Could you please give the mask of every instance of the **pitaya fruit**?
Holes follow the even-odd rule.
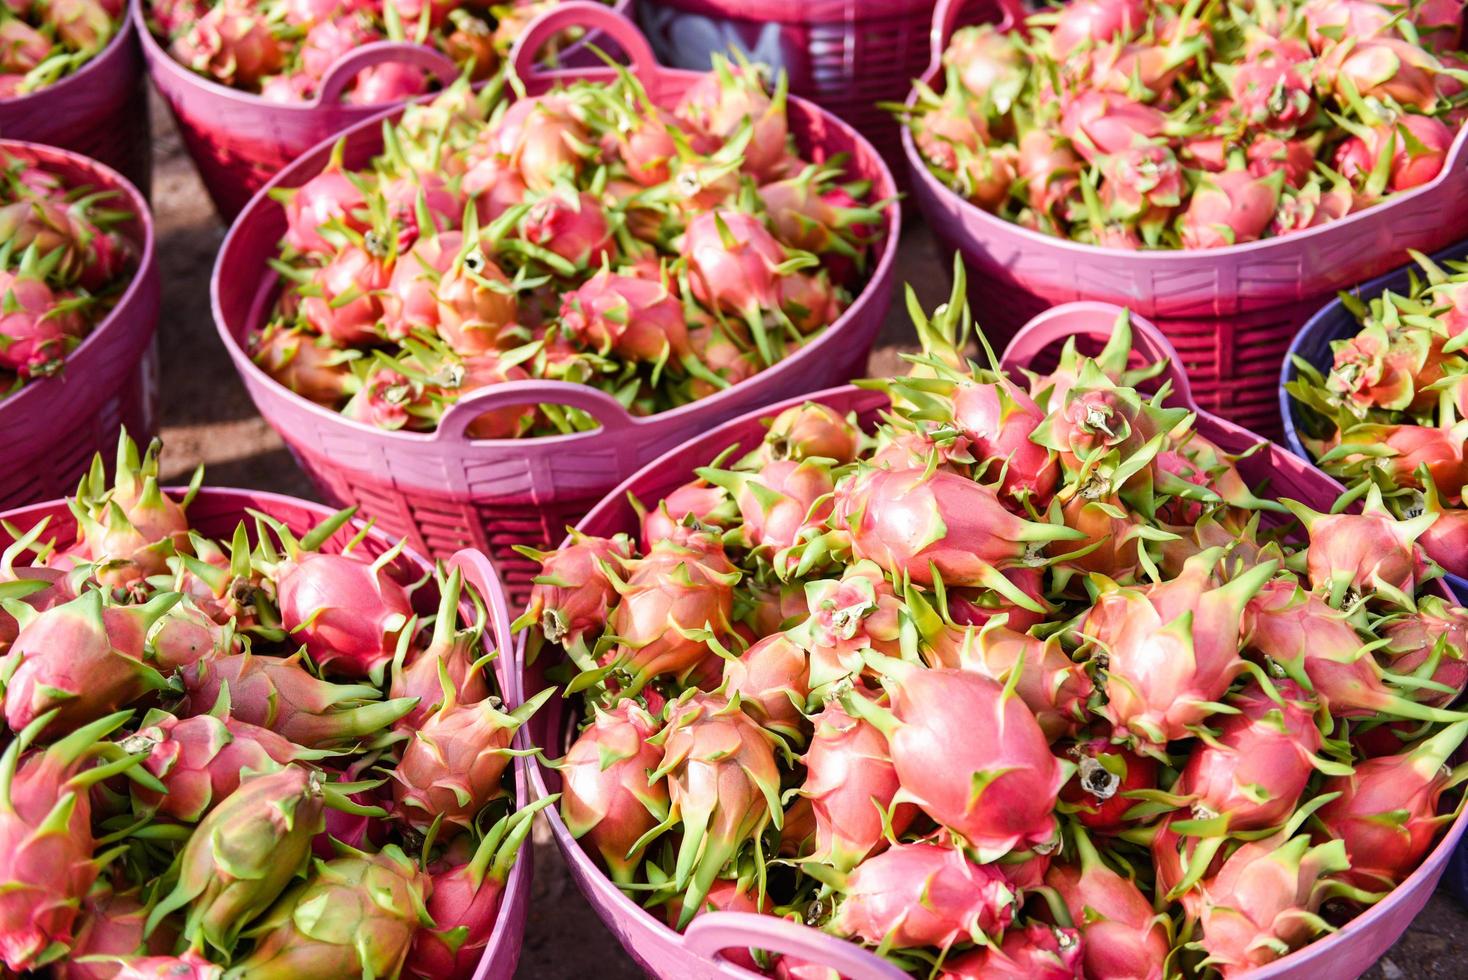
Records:
[[[280,71],[284,61],[284,49],[273,33],[267,18],[252,5],[239,0],[225,0],[208,10],[172,43],[170,51],[174,58],[193,70],[214,78],[226,85],[249,89],[258,85],[261,80]]]
[[[671,886],[684,892],[677,928],[683,928],[703,904],[721,870],[749,841],[756,841],[771,822],[778,828],[783,816],[779,800],[780,777],[772,738],[734,703],[714,695],[694,694],[670,707],[666,727],[654,740],[662,743],[663,762],[649,777],[650,784],[666,777],[670,802],[668,819],[644,836],[644,841],[669,826],[681,826],[682,836]]]
[[[1327,593],[1333,604],[1341,604],[1348,592],[1360,596],[1382,591],[1390,596],[1412,596],[1426,569],[1425,556],[1415,542],[1436,518],[1427,514],[1401,522],[1384,507],[1378,488],[1372,487],[1366,505],[1361,514],[1321,514],[1295,501],[1284,501],[1309,533],[1308,572],[1312,586]]]
[[[294,549],[290,558],[272,569],[283,627],[304,646],[313,661],[328,671],[347,677],[369,677],[378,682],[386,665],[392,661],[400,633],[414,614],[407,591],[390,574],[388,567],[397,555],[393,550],[373,562],[351,555]]]
[[[468,829],[487,802],[503,793],[501,778],[510,761],[509,746],[516,732],[555,691],[549,687],[507,714],[489,700],[471,704],[459,704],[452,690],[444,690],[444,704],[414,732],[393,772],[394,815],[408,826],[423,832],[438,819],[448,826]]]
[[[1134,753],[1112,743],[1109,738],[1093,738],[1074,744],[1066,754],[1078,764],[1076,774],[1060,793],[1061,800],[1075,808],[1075,818],[1089,831],[1106,834],[1119,832],[1127,828],[1126,814],[1140,801],[1127,795],[1132,792],[1156,789],[1159,765],[1155,758]]]
[[[1171,945],[1167,916],[1157,914],[1135,883],[1108,867],[1087,837],[1078,831],[1076,838],[1078,864],[1053,864],[1047,873],[1044,882],[1060,896],[1081,934],[1085,975],[1089,977],[1123,977],[1162,980]]]
[[[631,542],[622,534],[612,538],[596,538],[572,531],[569,544],[550,553],[518,548],[525,556],[541,563],[541,572],[536,576],[527,609],[514,624],[516,632],[531,625],[538,626],[547,641],[574,647],[588,631],[594,633],[604,626],[616,591],[604,568],[617,558],[631,559]]]
[[[1018,898],[1004,877],[990,864],[974,864],[961,848],[921,842],[901,843],[863,861],[843,879],[841,904],[830,928],[838,934],[895,949],[935,947],[945,951],[961,940],[987,944],[1000,935],[1013,919]]]
[[[5,300],[0,312],[0,369],[13,371],[26,378],[51,376],[58,372],[70,345],[56,294],[42,279],[0,270],[0,296]]]
[[[1413,699],[1438,707],[1447,707],[1468,684],[1468,610],[1449,604],[1437,596],[1427,595],[1418,600],[1416,611],[1403,611],[1383,624],[1378,632],[1388,641],[1381,651],[1391,657],[1390,668],[1395,675],[1411,675],[1430,680],[1443,686],[1444,690],[1421,689]]]
[[[810,657],[785,633],[775,633],[752,644],[738,659],[725,662],[723,672],[723,693],[730,698],[737,694],[742,705],[765,727],[796,741],[804,740],[805,717],[804,712],[809,692]]]
[[[747,547],[776,551],[793,547],[805,526],[821,524],[829,515],[831,508],[830,496],[834,486],[829,467],[818,460],[771,460],[754,472],[722,470],[706,467],[696,470],[699,477],[728,491],[734,499],[740,511],[740,532]]]
[[[1059,468],[1050,451],[1029,438],[1046,415],[1020,387],[1001,377],[988,384],[961,384],[952,395],[954,423],[970,443],[972,454],[981,462],[988,461],[985,483],[992,477],[1002,477],[999,488],[1010,497],[1031,497],[1039,510],[1046,506],[1059,478]]]
[[[781,308],[778,282],[791,257],[757,217],[746,213],[722,208],[700,214],[688,222],[681,251],[688,257],[690,283],[694,297],[707,306],[742,317],[755,341],[760,355],[767,366],[775,361],[774,349],[764,321],[764,311]]]
[[[659,541],[676,539],[689,524],[706,528],[728,528],[737,521],[739,512],[737,505],[725,489],[700,478],[677,487],[660,501],[655,510],[648,510],[639,503],[633,505],[640,509],[642,529],[642,550],[649,553]]]
[[[211,963],[202,956],[192,952],[186,952],[179,956],[121,956],[110,959],[108,976],[113,980],[223,980],[225,973],[223,968]]]
[[[598,709],[590,725],[583,728],[562,762],[561,814],[571,834],[598,852],[616,882],[628,882],[641,858],[638,842],[667,816],[669,803],[666,783],[648,778],[663,762],[662,748],[647,741],[659,730],[659,723],[647,712],[628,699],[611,709]]]
[[[855,460],[862,441],[862,430],[822,402],[807,402],[782,411],[771,423],[763,445],[774,460],[801,460],[813,457],[833,460],[839,466]]]
[[[781,164],[789,154],[789,132],[787,115],[788,79],[782,71],[778,76],[773,96],[766,92],[760,69],[750,64],[732,65],[720,55],[713,59],[713,70],[699,79],[685,93],[675,113],[698,131],[720,142],[729,141],[744,125],[753,128],[744,152],[743,170],[762,182],[777,175]]]
[[[263,914],[307,865],[312,837],[322,829],[326,795],[321,774],[297,765],[288,765],[276,771],[247,777],[197,825],[180,854],[178,883],[152,910],[147,924],[150,934],[169,913],[188,907],[184,937],[198,949],[205,944],[229,955],[242,931],[257,917]]]
[[[888,737],[893,762],[902,788],[896,800],[915,803],[936,821],[963,838],[980,861],[994,860],[1014,850],[1054,846],[1057,830],[1053,812],[1059,791],[1069,777],[1069,766],[1051,754],[1043,730],[1013,688],[1014,680],[1004,687],[972,671],[924,668],[892,658],[869,655],[869,661],[880,670],[892,703],[890,711],[855,695],[844,698],[841,705],[852,715],[872,723]]]
[[[1032,922],[1022,930],[1010,929],[999,946],[974,951],[946,961],[937,980],[1079,980],[1084,976],[1081,934],[1073,928],[1063,928],[1039,922]]]
[[[1247,243],[1258,239],[1268,228],[1278,208],[1285,177],[1283,169],[1257,178],[1245,168],[1231,168],[1218,173],[1204,174],[1181,218],[1181,239],[1185,248],[1215,248]]]
[[[240,652],[242,641],[231,626],[219,624],[190,600],[185,597],[154,622],[147,636],[148,659],[164,671],[172,672],[195,663],[207,656],[227,656]]]
[[[52,966],[50,974],[58,980],[112,980],[120,974],[116,963],[93,961],[91,957],[129,957],[138,954],[159,956],[173,948],[176,937],[165,929],[156,930],[150,938],[144,936],[148,908],[140,899],[139,890],[119,891],[111,882],[99,879],[83,903],[67,959]]]
[[[337,251],[329,261],[315,272],[308,286],[302,288],[301,315],[311,329],[343,346],[377,343],[384,314],[383,295],[390,283],[393,264],[385,254],[389,247],[371,238],[364,245],[351,244]]]
[[[902,602],[878,565],[870,561],[858,561],[846,567],[840,579],[809,581],[804,588],[809,617],[794,630],[795,641],[811,654],[810,690],[828,694],[843,680],[864,671],[862,651],[871,650],[893,656],[901,654]]]
[[[416,707],[396,723],[397,729],[409,732],[419,729],[429,716],[436,712],[444,700],[440,670],[446,675],[459,703],[470,704],[483,700],[491,694],[485,676],[485,661],[494,654],[484,654],[481,647],[487,613],[478,594],[471,589],[470,596],[478,612],[478,621],[465,629],[459,629],[460,602],[464,589],[462,573],[456,566],[440,584],[440,598],[429,643],[423,649],[409,653],[406,647],[407,635],[400,637],[399,654],[394,657],[394,668],[388,694],[391,699],[416,698]]]
[[[815,829],[815,852],[808,857],[847,872],[887,846],[885,827],[889,825],[894,836],[902,834],[917,814],[913,805],[894,803],[900,784],[884,735],[872,724],[848,714],[838,701],[832,700],[814,719],[815,730],[803,761],[807,774],[799,793],[811,803]],[[852,697],[866,697],[862,692],[853,692]]]
[[[661,364],[667,362],[680,363],[691,354],[682,303],[666,282],[615,274],[603,269],[577,289],[566,294],[562,301],[560,317],[562,327],[583,344],[604,354],[615,353],[630,360]]]
[[[536,202],[525,214],[520,227],[520,235],[524,240],[557,256],[579,269],[599,266],[614,253],[615,247],[609,221],[599,200],[587,191],[573,197],[560,192],[551,192]]]

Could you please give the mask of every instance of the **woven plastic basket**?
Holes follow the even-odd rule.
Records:
[[[446,84],[459,76],[461,70],[446,56],[426,46],[382,41],[364,45],[341,57],[327,72],[315,97],[297,104],[282,104],[214,82],[174,60],[147,28],[144,0],[132,0],[132,16],[153,83],[170,107],[186,145],[220,217],[229,224],[262,186],[276,176],[284,167],[317,144],[366,119],[377,117],[395,104],[353,105],[341,102],[341,96],[359,72],[378,63],[397,62],[420,66]],[[564,52],[563,59],[572,63],[593,57],[584,45],[596,38],[588,38]],[[619,0],[617,11],[629,9],[632,0]]]
[[[805,4],[774,0],[643,0],[639,7],[639,20],[662,63],[685,69],[707,70],[713,54],[736,48],[752,59],[788,73],[791,91],[822,106],[856,127],[897,171],[902,169],[899,124],[876,103],[901,101],[910,90],[911,79],[925,70],[930,53],[929,24],[936,0],[814,0]],[[976,8],[978,19],[1000,19],[996,8],[987,18]]]
[[[784,952],[834,969],[853,980],[900,980],[908,975],[851,943],[775,917],[741,913],[707,912],[695,918],[683,935],[625,896],[574,840],[557,811],[549,809],[546,816],[573,877],[597,913],[641,966],[657,977],[697,980],[757,977],[719,955],[721,950],[750,948]],[[1387,898],[1333,934],[1244,977],[1298,980],[1358,976],[1391,946],[1425,904],[1468,825],[1468,815],[1460,814],[1419,868]],[[576,528],[587,535],[636,534],[639,523],[627,495],[649,502],[660,499],[733,444],[749,450],[764,438],[763,419],[802,401],[797,399],[734,420],[662,456],[612,491]],[[1035,363],[1071,336],[1104,342],[1120,310],[1105,303],[1072,303],[1050,310],[1020,331],[1004,356],[1010,370]],[[1270,496],[1290,496],[1318,508],[1328,508],[1342,490],[1338,483],[1273,444],[1240,462],[1240,468],[1251,485],[1268,480]],[[1198,408],[1171,344],[1140,316],[1132,318],[1136,350],[1147,361],[1169,358],[1174,405]],[[532,741],[553,757],[566,752],[577,709],[573,701],[554,700],[529,723]],[[869,427],[887,399],[880,393],[844,387],[808,396],[843,413],[855,410]],[[1259,443],[1259,436],[1199,409],[1197,431],[1227,451],[1241,451]],[[560,777],[555,770],[537,763],[530,772],[537,797],[560,790]],[[540,687],[555,658],[543,650],[536,663],[526,669],[526,689]],[[516,653],[525,661],[524,634]]]
[[[139,249],[138,271],[117,304],[68,357],[56,376],[33,380],[0,402],[0,446],[5,446],[7,462],[0,470],[0,507],[14,507],[71,493],[96,451],[113,449],[121,425],[145,440],[157,427],[158,363],[153,340],[159,312],[160,289],[155,256],[152,219],[140,192],[109,167],[56,147],[0,140],[0,150],[12,155],[28,157],[62,176],[69,183],[119,191],[123,198],[108,206],[132,211],[137,217],[120,228]]]
[[[60,147],[101,162],[124,175],[146,196],[150,193],[152,147],[142,62],[133,20],[128,15],[107,47],[74,73],[35,93],[11,99],[0,99],[0,138],[25,141]]]
[[[1460,131],[1441,174],[1427,184],[1335,222],[1289,236],[1210,250],[1129,251],[1096,247],[1032,231],[981,210],[950,190],[927,168],[909,132],[902,133],[913,196],[941,244],[962,254],[972,270],[971,289],[987,332],[1000,343],[1029,318],[1055,303],[1092,299],[1125,305],[1154,321],[1179,351],[1200,405],[1268,436],[1282,432],[1276,391],[1278,366],[1296,329],[1332,294],[1402,263],[1407,248],[1435,251],[1463,235],[1462,216],[1468,208],[1468,131]],[[932,61],[923,81],[942,90],[941,53],[968,5],[964,0],[940,0],[934,13]]]
[[[774,366],[707,399],[647,418],[633,418],[612,397],[587,386],[542,380],[500,384],[472,393],[448,410],[435,433],[390,432],[364,425],[299,397],[269,378],[247,355],[242,342],[250,330],[262,324],[275,298],[276,276],[266,265],[286,227],[283,210],[262,192],[242,215],[221,248],[212,283],[214,315],[220,334],[261,414],[279,431],[299,463],[329,500],[358,503],[390,530],[427,553],[442,554],[466,547],[481,548],[493,558],[514,599],[523,599],[536,566],[511,550],[515,543],[547,548],[610,488],[660,453],[728,418],[802,392],[820,389],[861,374],[891,297],[899,215],[895,204],[888,212],[888,234],[868,285],[843,316],[812,342]],[[698,75],[658,68],[646,43],[631,24],[595,3],[566,3],[543,16],[527,32],[512,55],[532,96],[573,78],[612,78],[610,70],[536,72],[532,55],[544,40],[574,25],[601,30],[631,55],[633,69],[657,103],[672,104]],[[593,414],[603,426],[591,433],[533,439],[469,440],[464,430],[477,416],[494,408],[538,403],[568,404]],[[875,151],[849,127],[806,102],[792,100],[790,113],[797,141],[828,156],[847,151],[853,175],[872,180],[877,199],[893,194],[892,178]],[[346,133],[345,165],[363,165],[380,149],[380,120],[372,120]],[[322,169],[332,148],[324,144],[283,172],[271,186],[298,186]]]
[[[260,511],[279,520],[299,536],[333,513],[327,506],[268,492],[204,487],[187,510],[190,526],[208,536],[227,539],[249,510]],[[524,847],[505,885],[497,924],[474,975],[474,980],[511,980],[523,943],[533,869],[532,847]],[[509,612],[505,595],[490,564],[478,552],[464,551],[448,558],[447,565],[460,568],[465,580],[477,590],[488,608],[494,641],[503,655],[494,662],[500,693],[511,708],[523,702],[520,672],[513,668]],[[24,533],[45,518],[50,519],[45,536],[63,548],[75,540],[76,522],[64,500],[54,500],[1,514],[1,518]],[[404,584],[416,582],[432,571],[431,562],[405,548],[387,572]],[[359,546],[359,553],[375,557],[389,550],[396,542],[379,529],[371,529]],[[530,803],[528,769],[524,758],[516,758],[513,767],[517,809]],[[337,552],[363,528],[362,521],[352,521],[324,543],[322,550]],[[414,593],[414,606],[424,615],[435,611],[438,597],[431,581]],[[516,748],[527,749],[529,744],[523,729],[517,735]],[[11,537],[0,528],[0,550],[12,543]],[[463,614],[474,616],[471,600],[465,596]],[[178,500],[185,491],[174,487],[167,493]]]

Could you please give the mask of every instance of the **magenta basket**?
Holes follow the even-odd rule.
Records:
[[[712,54],[736,48],[755,61],[786,72],[793,92],[822,106],[856,127],[898,171],[902,154],[899,126],[890,113],[877,107],[879,101],[899,102],[909,92],[911,80],[925,70],[930,56],[929,24],[936,0],[813,0],[803,4],[777,0],[641,0],[638,18],[662,63],[691,70],[709,69]]]
[[[502,383],[471,394],[449,409],[435,433],[390,432],[356,422],[289,392],[256,366],[244,351],[244,337],[264,323],[277,292],[277,276],[267,265],[286,227],[283,209],[262,192],[242,214],[221,247],[212,282],[213,311],[220,334],[262,416],[276,429],[326,499],[359,504],[392,533],[405,536],[424,553],[443,554],[470,546],[491,555],[514,600],[523,600],[538,566],[512,551],[513,544],[549,547],[615,484],[668,449],[726,419],[803,392],[821,389],[861,374],[891,298],[899,216],[895,203],[888,211],[887,236],[870,281],[849,309],[818,338],[776,365],[709,398],[650,417],[634,418],[610,396],[588,386],[548,381]],[[596,28],[630,54],[633,68],[655,101],[670,106],[699,75],[656,67],[646,42],[631,24],[596,3],[565,3],[534,22],[511,55],[532,96],[576,78],[611,79],[611,69],[536,71],[531,60],[541,42],[572,25]],[[792,125],[802,147],[822,157],[851,153],[850,173],[873,181],[875,199],[893,195],[892,177],[873,148],[849,127],[810,103],[791,100]],[[470,440],[464,430],[479,414],[501,407],[553,402],[586,410],[602,423],[594,432],[530,439]],[[346,132],[345,164],[362,166],[381,148],[381,123],[391,112]],[[321,145],[280,174],[270,187],[299,187],[323,168],[333,148]]]
[[[133,19],[125,16],[116,34],[105,48],[76,72],[35,93],[11,99],[0,99],[0,138],[38,143],[62,148],[101,162],[122,174],[147,196],[151,188],[151,138],[142,64]]]
[[[159,367],[153,340],[159,312],[160,292],[151,215],[139,191],[112,169],[68,151],[54,147],[0,140],[0,151],[35,160],[71,183],[118,191],[124,199],[117,205],[137,215],[120,229],[137,246],[139,257],[137,272],[117,304],[68,357],[56,376],[33,380],[0,402],[0,444],[7,451],[6,465],[0,469],[0,507],[14,507],[71,493],[97,451],[112,452],[121,426],[145,440],[156,431]]]
[[[359,72],[375,64],[401,62],[422,67],[446,84],[460,76],[460,69],[446,56],[427,46],[384,41],[366,44],[341,57],[329,68],[315,97],[297,104],[274,103],[254,94],[224,86],[189,69],[172,58],[147,27],[146,0],[131,0],[133,20],[153,82],[171,109],[185,143],[219,215],[229,224],[259,190],[296,158],[323,141],[364,120],[379,116],[395,104],[352,105],[341,102],[341,95]],[[585,46],[587,38],[567,51],[562,60],[593,58]],[[618,0],[618,11],[628,8],[632,0]]]
[[[188,510],[189,525],[204,535],[228,539],[250,510],[260,511],[282,522],[296,535],[302,535],[334,512],[322,505],[270,492],[207,487],[200,490]],[[533,869],[532,847],[524,847],[505,884],[498,921],[472,980],[511,980],[523,943]],[[477,552],[466,550],[447,558],[446,565],[459,568],[465,580],[479,592],[489,611],[495,642],[502,655],[493,662],[501,693],[510,708],[523,702],[520,672],[513,669],[512,638],[507,600],[491,565]],[[75,541],[76,521],[64,500],[53,500],[0,514],[0,518],[24,533],[44,518],[50,518],[44,537],[53,538],[61,549]],[[404,549],[387,571],[401,583],[410,584],[431,573],[433,565],[414,551]],[[358,547],[364,555],[379,556],[395,545],[395,539],[373,527]],[[517,809],[530,803],[528,767],[524,758],[516,758],[513,767]],[[359,519],[341,528],[321,547],[324,551],[338,552],[365,526]],[[431,580],[413,594],[414,605],[422,614],[432,614],[439,598]],[[516,748],[528,749],[530,744],[523,729],[516,735]],[[0,528],[0,550],[9,546],[14,540]],[[471,600],[464,597],[464,615],[475,615]],[[186,491],[172,487],[167,493],[178,500]]]
[[[961,253],[972,270],[971,290],[988,334],[1002,343],[1026,320],[1054,304],[1078,300],[1098,300],[1120,304],[1152,319],[1177,349],[1191,377],[1199,405],[1258,432],[1276,436],[1282,431],[1277,399],[1278,366],[1296,329],[1332,294],[1401,264],[1409,247],[1431,253],[1463,235],[1461,216],[1468,207],[1468,132],[1459,132],[1441,174],[1432,182],[1340,220],[1284,237],[1208,250],[1128,251],[1097,247],[1034,232],[979,209],[952,191],[930,172],[907,131],[902,137],[911,175],[912,195],[942,245]],[[943,83],[940,58],[967,0],[940,0],[934,15],[932,61],[922,80],[941,90]]]
[[[750,948],[789,953],[832,968],[852,980],[895,980],[908,975],[851,943],[775,917],[743,913],[707,912],[695,918],[683,936],[625,896],[574,840],[555,808],[545,814],[575,882],[630,955],[652,975],[668,978],[751,978],[757,976],[719,956],[721,950]],[[1385,899],[1335,933],[1246,976],[1303,980],[1360,975],[1395,942],[1428,900],[1468,823],[1468,816],[1460,815],[1417,870]],[[654,502],[693,477],[695,468],[707,464],[727,448],[737,444],[744,450],[759,445],[767,429],[762,420],[804,400],[792,399],[728,422],[660,457],[611,492],[576,527],[585,534],[607,536],[620,532],[638,533],[639,520],[627,497]],[[1003,360],[1010,371],[1052,356],[1066,338],[1084,338],[1099,348],[1109,336],[1120,309],[1104,303],[1070,303],[1036,317],[1014,337]],[[1289,497],[1326,510],[1343,489],[1338,483],[1273,443],[1239,463],[1240,469],[1252,485],[1267,483],[1269,495]],[[1156,327],[1136,315],[1132,320],[1137,353],[1149,362],[1167,358],[1173,389],[1172,404],[1198,410],[1197,431],[1227,451],[1238,452],[1255,446],[1261,439],[1245,429],[1199,409],[1173,347]],[[532,742],[554,757],[565,754],[576,715],[574,702],[553,699],[529,724]],[[808,396],[843,413],[855,411],[869,428],[887,403],[885,394],[844,386]],[[557,771],[537,763],[530,774],[537,797],[560,790]],[[544,654],[526,669],[528,687],[541,685],[554,657]],[[521,636],[518,654],[525,661],[525,635]]]

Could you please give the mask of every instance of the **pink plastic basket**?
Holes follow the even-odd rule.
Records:
[[[778,0],[645,0],[639,6],[639,21],[663,64],[698,71],[710,67],[710,56],[736,47],[755,61],[786,71],[793,92],[822,106],[856,127],[897,170],[902,156],[899,126],[888,111],[877,108],[877,102],[902,100],[910,88],[910,82],[928,65],[930,45],[928,28],[935,0],[815,0],[804,4]]]
[[[187,511],[191,527],[208,536],[228,539],[250,508],[280,520],[299,536],[333,513],[329,507],[269,492],[206,487],[201,489]],[[526,846],[514,865],[504,891],[498,920],[473,980],[511,980],[523,943],[533,869],[532,847]],[[513,708],[523,701],[520,672],[514,669],[508,603],[491,565],[477,552],[467,550],[447,558],[447,566],[460,568],[465,580],[477,590],[488,607],[494,640],[503,655],[494,661],[496,676],[504,701]],[[76,521],[64,500],[53,500],[0,514],[0,518],[23,532],[49,517],[45,538],[54,538],[59,548],[75,541]],[[432,570],[431,562],[405,548],[388,572],[404,584],[419,581]],[[526,759],[516,758],[513,767],[517,809],[531,802]],[[359,546],[360,553],[376,557],[394,546],[395,540],[374,527]],[[352,521],[323,544],[324,551],[338,551],[364,527],[362,521]],[[438,597],[431,581],[414,593],[414,606],[429,615],[436,607]],[[516,748],[525,749],[530,745],[523,729],[517,735]],[[0,550],[9,546],[14,540],[0,527]],[[464,615],[475,615],[470,599],[464,598]],[[177,500],[184,490],[174,487],[167,492]]]
[[[1341,220],[1288,236],[1217,249],[1132,252],[1091,246],[1035,232],[980,210],[953,192],[929,171],[908,131],[902,137],[911,175],[912,195],[942,245],[960,252],[972,270],[971,289],[988,334],[1001,343],[1029,318],[1055,303],[1091,299],[1122,304],[1152,319],[1174,344],[1193,380],[1198,404],[1263,434],[1278,435],[1282,430],[1276,391],[1279,364],[1297,328],[1334,293],[1403,263],[1407,247],[1432,252],[1463,236],[1461,216],[1468,207],[1468,131],[1456,138],[1442,173],[1432,182]],[[967,0],[940,0],[934,14],[931,63],[923,81],[942,89],[940,57]]]
[[[143,0],[132,0],[132,16],[153,83],[170,107],[185,142],[218,213],[229,224],[259,190],[292,161],[317,144],[366,119],[377,117],[394,104],[352,105],[341,102],[341,95],[361,70],[380,63],[401,62],[424,68],[446,84],[459,76],[460,70],[448,57],[427,46],[382,41],[364,45],[341,57],[326,73],[316,97],[298,104],[270,103],[258,95],[230,88],[199,75],[173,59],[148,29]],[[592,57],[584,46],[588,38],[567,51],[562,60]],[[625,12],[632,0],[619,0],[616,10]]]
[[[870,282],[846,313],[814,341],[775,366],[710,398],[647,418],[633,418],[611,397],[588,386],[546,381],[503,383],[469,395],[448,411],[435,433],[390,432],[362,424],[294,395],[259,369],[245,353],[243,338],[263,322],[275,298],[276,276],[266,265],[286,227],[283,210],[262,192],[241,216],[221,248],[212,283],[213,310],[219,332],[261,414],[280,434],[325,498],[359,504],[395,534],[406,536],[419,549],[435,555],[473,546],[491,555],[515,600],[523,599],[537,566],[510,550],[514,544],[548,547],[615,484],[663,452],[733,415],[859,376],[890,301],[899,216],[895,205],[888,211],[887,236]],[[536,72],[531,61],[540,43],[576,24],[602,30],[630,55],[633,68],[656,102],[671,105],[698,75],[658,68],[645,41],[632,25],[596,3],[565,3],[531,25],[512,56],[532,96],[574,78],[610,79],[610,69]],[[601,420],[601,429],[576,435],[514,440],[469,440],[463,433],[473,419],[492,408],[554,402],[583,409]],[[852,174],[872,180],[877,199],[893,194],[892,177],[872,147],[846,125],[808,103],[792,99],[790,111],[798,141],[827,155],[850,152]],[[364,165],[381,148],[380,118],[345,133],[345,165]],[[299,186],[322,169],[332,148],[324,144],[283,172],[270,186]]]
[[[775,917],[712,911],[697,917],[683,936],[622,894],[575,840],[554,808],[546,810],[547,818],[573,877],[589,901],[634,959],[655,976],[671,978],[752,978],[757,976],[716,955],[725,948],[753,948],[786,952],[831,967],[852,980],[893,980],[907,975],[851,943]],[[1420,867],[1391,894],[1338,932],[1247,976],[1298,980],[1359,975],[1393,944],[1427,901],[1468,824],[1468,815],[1460,815]],[[657,501],[732,444],[751,449],[763,439],[766,429],[761,420],[803,400],[795,399],[738,418],[660,457],[615,489],[576,526],[579,531],[596,536],[638,531],[639,521],[627,497]],[[1035,318],[1015,336],[1003,358],[1010,371],[1052,354],[1067,337],[1089,338],[1099,347],[1109,335],[1120,309],[1104,303],[1071,303]],[[1344,488],[1282,448],[1272,445],[1239,463],[1251,485],[1268,481],[1268,495],[1290,497],[1326,510]],[[1174,391],[1172,404],[1199,409],[1174,349],[1157,328],[1136,315],[1132,320],[1137,354],[1147,362],[1167,358]],[[529,723],[532,742],[554,757],[565,753],[576,715],[573,702],[554,700]],[[842,412],[856,411],[869,427],[888,400],[880,393],[845,386],[809,396]],[[1259,436],[1198,409],[1197,431],[1228,451],[1241,451],[1259,443]],[[560,777],[553,769],[537,764],[530,772],[537,797],[560,790]],[[540,686],[553,658],[545,653],[525,671],[527,688]],[[524,635],[516,653],[525,662]]]
[[[66,359],[60,372],[52,377],[34,380],[0,402],[0,442],[7,454],[6,465],[0,469],[0,507],[14,507],[71,493],[98,449],[111,453],[122,425],[142,440],[157,429],[158,365],[153,339],[159,312],[160,293],[151,216],[140,193],[113,170],[74,153],[54,147],[0,140],[0,151],[36,160],[71,183],[118,190],[124,198],[110,206],[131,210],[137,217],[120,228],[139,249],[138,270],[116,306]]]
[[[0,138],[57,146],[98,161],[120,172],[147,196],[151,188],[151,139],[142,64],[133,20],[127,16],[105,49],[74,73],[35,93],[11,99],[0,99]]]

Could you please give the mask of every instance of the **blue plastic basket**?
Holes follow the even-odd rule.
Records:
[[[1299,376],[1294,361],[1295,354],[1325,373],[1334,361],[1330,342],[1353,336],[1359,329],[1359,322],[1338,298],[1309,319],[1293,339],[1282,366],[1279,393],[1280,412],[1284,423],[1286,445],[1293,453],[1313,463],[1299,435],[1299,407],[1284,386]],[[1468,846],[1458,846],[1440,881],[1462,903],[1468,906]],[[1388,290],[1404,292],[1410,287],[1409,272],[1416,265],[1406,266],[1365,283],[1351,291],[1365,303]],[[1463,242],[1435,254],[1434,261],[1468,259],[1468,242]],[[1468,580],[1448,574],[1445,579],[1461,603],[1468,604]]]

